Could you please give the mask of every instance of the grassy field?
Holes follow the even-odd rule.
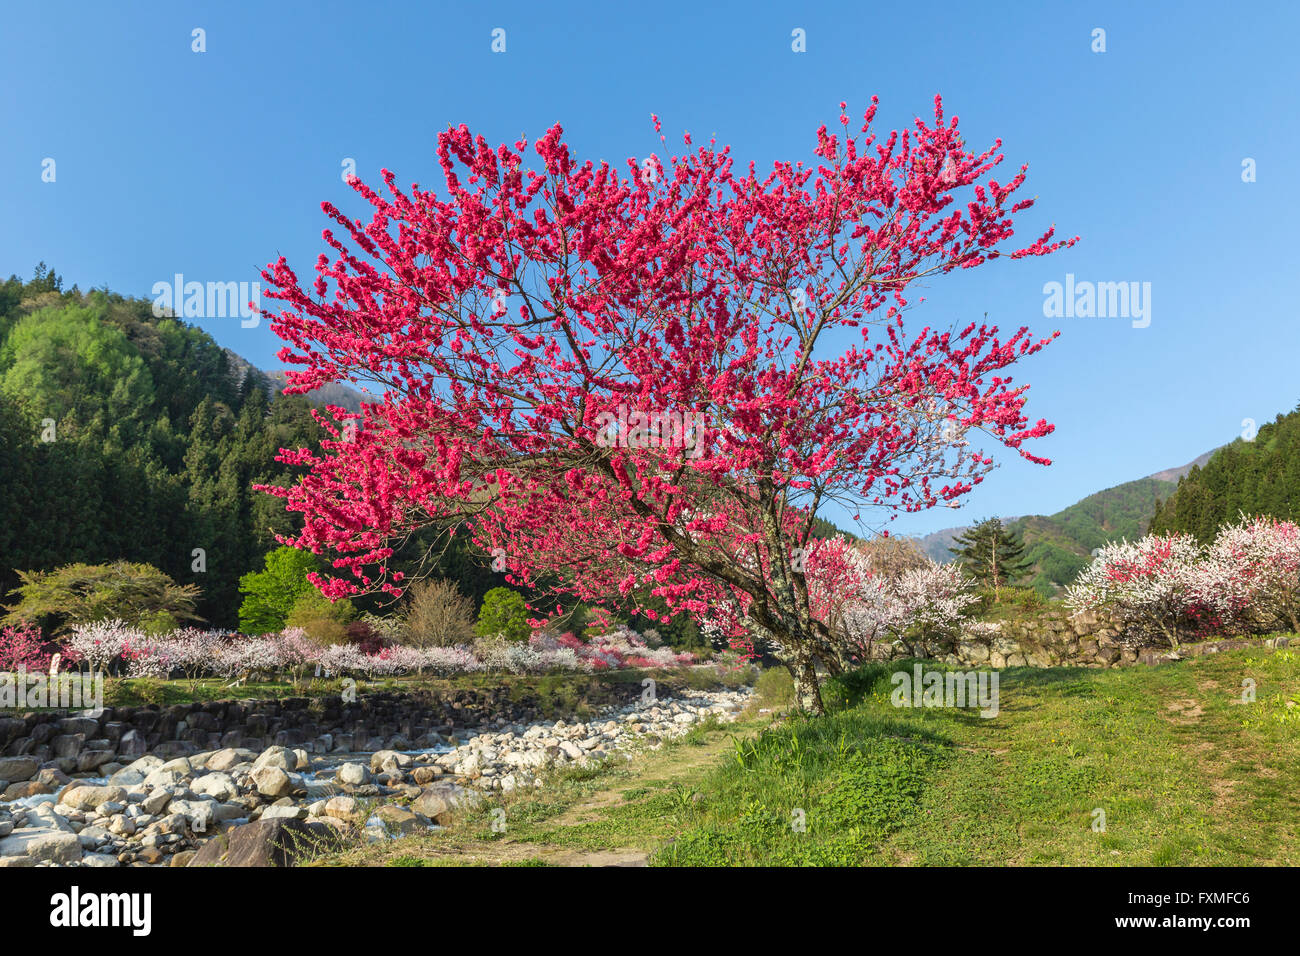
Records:
[[[751,712],[729,727],[707,726],[633,761],[559,775],[544,791],[494,801],[440,833],[357,847],[318,863],[348,865],[573,865],[614,863],[664,865],[1299,865],[1300,846],[1300,654],[1262,649],[1221,653],[1165,666],[1111,669],[1008,669],[1001,673],[999,716],[986,720],[972,710],[892,707],[889,675],[898,665],[866,669],[828,689],[838,703],[829,717],[812,721]],[[1256,701],[1243,703],[1243,681],[1254,680]]]

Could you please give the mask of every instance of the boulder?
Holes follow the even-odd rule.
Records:
[[[35,778],[36,781],[50,786],[54,788],[59,788],[65,786],[71,782],[71,778],[55,767],[48,767],[40,770]]]
[[[68,758],[75,759],[81,751],[85,743],[85,737],[81,734],[61,734],[50,739],[49,746],[51,755],[56,758]]]
[[[129,730],[122,736],[117,745],[117,752],[121,757],[133,760],[144,755],[147,749],[147,739],[134,728]]]
[[[126,803],[128,794],[123,788],[111,785],[103,786],[94,786],[78,785],[74,783],[65,788],[59,797],[58,802],[77,810],[97,809],[104,803]]]
[[[389,805],[385,805],[375,810],[374,817],[387,832],[393,835],[402,836],[420,832],[428,828],[429,821],[423,817],[405,808]]]
[[[307,808],[289,803],[284,805],[277,804],[265,808],[260,817],[261,820],[284,819],[305,819],[308,815]]]
[[[258,792],[265,796],[275,799],[288,796],[293,788],[290,778],[283,768],[276,766],[263,766],[254,770],[251,776]]]
[[[163,760],[155,755],[147,754],[140,757],[129,764],[121,771],[122,773],[135,772],[146,776],[163,765]]]
[[[216,771],[221,772],[227,771],[239,764],[256,760],[258,756],[252,751],[239,748],[226,748],[213,753],[206,762],[205,769],[210,772]]]
[[[16,756],[14,757],[0,757],[0,780],[4,780],[10,783],[24,782],[36,775],[40,767],[39,763],[35,758],[27,756]]]
[[[411,756],[390,749],[388,750],[379,750],[371,755],[370,766],[370,772],[375,773],[386,771],[400,770],[410,766],[412,762]]]
[[[186,819],[192,832],[200,834],[210,832],[215,822],[215,814],[218,804],[211,800],[173,800],[168,807],[170,813],[183,815]]]
[[[362,824],[368,815],[353,797],[347,796],[335,796],[326,801],[324,809],[324,814],[354,825]]]
[[[142,785],[148,788],[160,788],[175,787],[185,779],[185,775],[176,770],[167,770],[160,768],[150,772],[145,778]]]
[[[287,818],[261,820],[236,827],[207,841],[190,862],[188,866],[255,867],[276,867],[293,866],[303,858],[321,850],[335,849],[340,843],[340,838],[334,829],[316,822]]]
[[[438,770],[433,767],[426,766],[416,768],[412,774],[412,778],[417,785],[424,786],[436,780],[439,775]]]
[[[76,772],[88,773],[95,771],[114,760],[117,755],[113,749],[85,749],[76,757]]]
[[[190,788],[195,794],[209,795],[221,802],[228,801],[238,794],[238,790],[230,776],[222,772],[212,772],[198,777],[191,783]]]
[[[50,784],[35,780],[30,780],[25,782],[11,784],[3,792],[0,801],[10,802],[32,796],[51,793],[55,790]]]
[[[139,803],[145,813],[152,815],[161,814],[172,801],[173,795],[170,791],[164,788],[157,788]]]
[[[275,768],[285,771],[293,771],[298,769],[298,757],[293,750],[279,746],[272,746],[263,751],[255,760],[252,768],[254,772],[258,771],[264,768]]]
[[[464,807],[476,806],[481,797],[455,784],[447,783],[427,787],[412,803],[409,809],[442,825],[446,824],[453,812]]]
[[[9,836],[0,839],[0,857],[24,857],[33,863],[46,862],[57,864],[70,864],[82,858],[82,847],[76,834],[47,827],[30,827],[18,830]]]
[[[341,783],[354,786],[368,783],[370,779],[370,773],[362,763],[348,762],[339,767],[337,774],[337,780]]]

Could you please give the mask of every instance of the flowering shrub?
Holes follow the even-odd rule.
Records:
[[[76,626],[64,643],[66,657],[70,662],[82,662],[92,671],[107,671],[119,662],[129,667],[129,662],[141,653],[147,653],[146,648],[159,646],[159,641],[151,641],[141,630],[130,627],[120,620],[106,620]]]
[[[44,643],[39,628],[32,623],[0,628],[0,671],[11,671],[22,667],[29,672],[46,672],[50,666],[52,655],[44,650]]]
[[[913,655],[928,654],[934,641],[952,637],[961,629],[968,627],[967,610],[978,600],[973,583],[956,564],[941,565],[927,558],[923,565],[906,569],[893,578],[869,574],[846,604],[843,617],[843,640],[854,657],[870,657],[877,640],[908,644]]]
[[[166,679],[176,667],[172,655],[173,645],[165,641],[151,641],[131,649],[122,656],[127,665],[126,676],[130,678],[148,677]]]
[[[1131,641],[1163,641],[1176,648],[1182,639],[1216,633],[1257,633],[1300,625],[1300,529],[1292,522],[1243,517],[1235,524],[1223,526],[1211,546],[1202,548],[1190,535],[1149,535],[1136,542],[1122,541],[1100,549],[1093,563],[1082,572],[1067,593],[1067,604],[1081,610],[1100,610],[1110,614]]]
[[[1081,572],[1066,594],[1066,605],[1076,609],[1108,612],[1130,640],[1154,641],[1162,638],[1174,647],[1178,646],[1180,634],[1198,603],[1198,595],[1204,584],[1193,572],[1202,557],[1201,549],[1190,535],[1172,534],[1168,535],[1148,535],[1135,542],[1124,541],[1112,543],[1098,550],[1093,562]]]
[[[1223,609],[1233,625],[1244,631],[1266,631],[1282,629],[1300,633],[1300,527],[1292,522],[1263,517],[1247,518],[1243,516],[1236,524],[1223,526],[1207,552],[1207,564],[1217,569],[1231,571],[1231,605]]]
[[[891,575],[873,571],[870,554],[840,537],[811,542],[802,559],[811,617],[824,628],[823,660],[844,669],[872,656],[878,643],[906,644],[912,654],[927,654],[933,641],[950,637],[968,624],[967,611],[978,599],[971,582],[956,564],[942,565],[918,555],[916,564]],[[740,603],[722,601],[703,618],[703,631],[714,640],[724,638],[743,656],[753,656],[751,639],[744,635],[750,624]]]
[[[189,680],[195,680],[213,668],[215,662],[224,649],[226,633],[218,631],[206,631],[191,627],[178,630],[171,635],[169,655],[172,667],[178,668]]]
[[[365,644],[349,643],[323,647],[312,642],[299,627],[253,637],[187,627],[156,638],[116,621],[78,627],[67,641],[67,657],[94,670],[115,670],[129,677],[167,678],[179,671],[190,680],[209,675],[223,678],[286,675],[296,680],[312,669],[331,676],[356,675],[372,678],[425,673],[443,676],[478,672],[543,673],[560,670],[582,672],[631,667],[668,668],[693,664],[695,656],[662,647],[652,648],[636,633],[624,627],[586,643],[568,633],[534,632],[528,644],[484,639],[472,645],[420,648],[402,645],[383,647],[370,654]],[[48,667],[49,655],[43,657],[41,666]],[[22,652],[30,657],[29,644]],[[8,645],[0,644],[0,655]]]

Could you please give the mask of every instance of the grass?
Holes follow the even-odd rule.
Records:
[[[654,670],[631,669],[593,673],[558,672],[540,675],[520,675],[505,673],[482,673],[443,677],[417,675],[356,681],[357,695],[382,691],[411,693],[507,687],[514,701],[532,697],[542,703],[544,712],[567,713],[583,707],[583,689],[597,683],[611,685],[633,684],[639,687],[645,678],[652,678],[667,693],[681,688],[712,689],[722,686],[736,687],[745,682],[746,674],[720,666],[700,666],[689,668]],[[215,678],[198,679],[114,678],[105,679],[105,703],[110,706],[170,705],[236,699],[269,699],[338,697],[344,689],[343,680],[308,678],[301,682],[251,680],[241,683]]]
[[[1000,713],[991,719],[953,708],[898,709],[890,703],[890,674],[912,662],[863,669],[827,689],[834,711],[822,719],[773,718],[754,709],[734,725],[705,725],[643,757],[552,777],[544,791],[495,799],[442,832],[349,851],[321,862],[376,865],[648,863],[652,865],[1298,865],[1300,857],[1300,656],[1296,651],[1252,649],[1220,653],[1159,667],[1007,669],[1000,673]],[[492,810],[504,811],[504,833],[491,830]]]

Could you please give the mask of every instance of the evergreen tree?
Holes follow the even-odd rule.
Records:
[[[1000,518],[990,518],[978,523],[964,533],[954,536],[954,545],[951,549],[964,569],[985,586],[992,586],[996,595],[1001,588],[1025,574],[1030,569],[1030,562],[1025,558],[1023,542],[1018,534],[1003,526]]]

